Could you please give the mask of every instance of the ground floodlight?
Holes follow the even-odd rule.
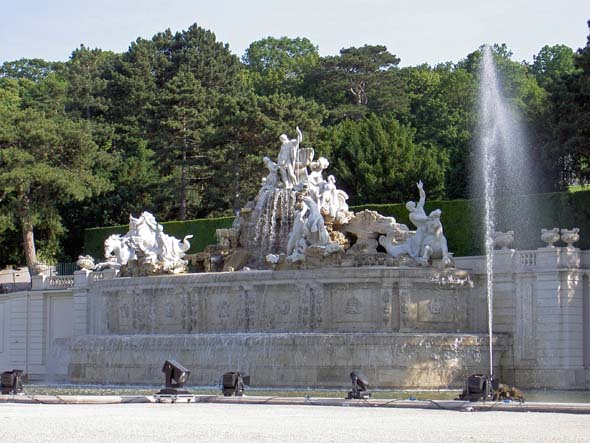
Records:
[[[246,375],[242,376],[239,372],[228,372],[223,374],[221,378],[220,387],[222,391],[224,396],[242,396],[244,392],[244,385],[250,385],[250,376]]]
[[[358,371],[354,371],[350,373],[352,385],[352,390],[348,392],[347,399],[367,399],[371,397],[371,393],[367,389],[369,385],[367,377]]]
[[[166,360],[162,369],[165,374],[166,380],[166,388],[180,388],[184,386],[190,375],[190,371],[179,363],[174,360]]]
[[[190,375],[190,371],[185,367],[176,361],[174,360],[166,360],[161,371],[165,373],[165,380],[166,388],[159,391],[156,395],[168,395],[172,396],[185,395],[191,395],[185,390],[180,390],[187,381]]]
[[[4,372],[0,375],[1,394],[13,394],[15,395],[20,393],[23,391],[22,382],[22,374],[23,370],[13,369],[12,371],[8,371]]]
[[[463,392],[458,399],[463,400],[467,400],[472,402],[481,401],[492,400],[499,389],[499,380],[495,375],[473,374],[467,378]]]

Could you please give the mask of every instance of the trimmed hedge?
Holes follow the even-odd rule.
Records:
[[[163,222],[164,232],[169,235],[176,237],[182,240],[185,235],[192,234],[195,236],[190,241],[191,246],[188,252],[190,254],[203,251],[206,246],[217,242],[215,235],[215,230],[219,228],[228,228],[232,226],[234,217],[224,217],[220,218],[212,218],[181,221]],[[84,254],[88,254],[96,258],[102,258],[104,254],[104,240],[109,236],[113,234],[123,234],[127,233],[129,229],[128,225],[119,225],[117,226],[86,229],[84,235]]]
[[[497,204],[497,231],[515,230],[515,247],[519,249],[534,249],[544,245],[540,239],[541,228],[580,228],[580,241],[575,246],[585,249],[590,249],[590,191],[538,194],[500,199]],[[457,256],[481,255],[483,250],[481,214],[482,200],[427,201],[425,209],[427,213],[439,207],[442,211],[442,221],[449,248]],[[188,234],[194,234],[189,253],[201,252],[207,245],[215,243],[215,229],[232,227],[233,217],[223,218],[200,219],[183,222],[179,221],[163,223],[165,233],[181,239]],[[103,241],[113,233],[124,234],[129,229],[127,225],[110,227],[86,229],[84,245],[85,253],[97,257],[103,257]],[[356,206],[349,208],[356,212],[366,209],[374,210],[386,216],[394,216],[397,222],[408,225],[412,229],[416,228],[410,223],[404,202],[395,204],[370,204]],[[524,213],[532,214],[528,219],[524,219]]]

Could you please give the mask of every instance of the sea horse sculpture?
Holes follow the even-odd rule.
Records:
[[[129,231],[124,235],[112,235],[105,240],[105,257],[108,259],[114,255],[116,263],[108,262],[97,265],[101,268],[108,266],[127,270],[130,274],[155,273],[173,273],[186,272],[187,261],[183,259],[190,247],[189,239],[194,235],[186,235],[182,241],[164,233],[162,225],[157,223],[156,218],[150,213],[145,210],[138,219],[130,215],[129,220]]]

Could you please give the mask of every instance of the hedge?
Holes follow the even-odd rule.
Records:
[[[538,194],[500,199],[497,205],[497,231],[515,230],[515,247],[519,249],[534,249],[544,245],[540,239],[541,228],[580,228],[580,241],[575,245],[584,249],[590,249],[590,191]],[[449,248],[457,256],[481,255],[483,250],[481,214],[482,200],[427,201],[425,207],[427,213],[439,207],[442,211],[442,221]],[[232,227],[233,217],[225,217],[163,223],[165,233],[181,239],[188,234],[194,234],[189,253],[202,251],[208,244],[215,243],[215,229]],[[123,234],[127,232],[128,226],[123,225],[111,227],[87,229],[85,233],[84,250],[94,257],[103,257],[103,240],[113,233]],[[404,202],[395,204],[369,204],[350,207],[356,212],[366,209],[375,210],[383,215],[395,217],[396,221],[415,229],[409,220]],[[526,220],[524,213],[531,214]]]

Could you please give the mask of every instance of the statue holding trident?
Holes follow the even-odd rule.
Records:
[[[299,145],[303,138],[302,133],[297,125],[296,129],[298,138],[289,140],[288,136],[285,134],[280,135],[280,140],[282,144],[280,150],[277,163],[281,176],[282,181],[286,189],[292,189],[294,185],[296,185],[298,181],[295,172],[297,166]]]

